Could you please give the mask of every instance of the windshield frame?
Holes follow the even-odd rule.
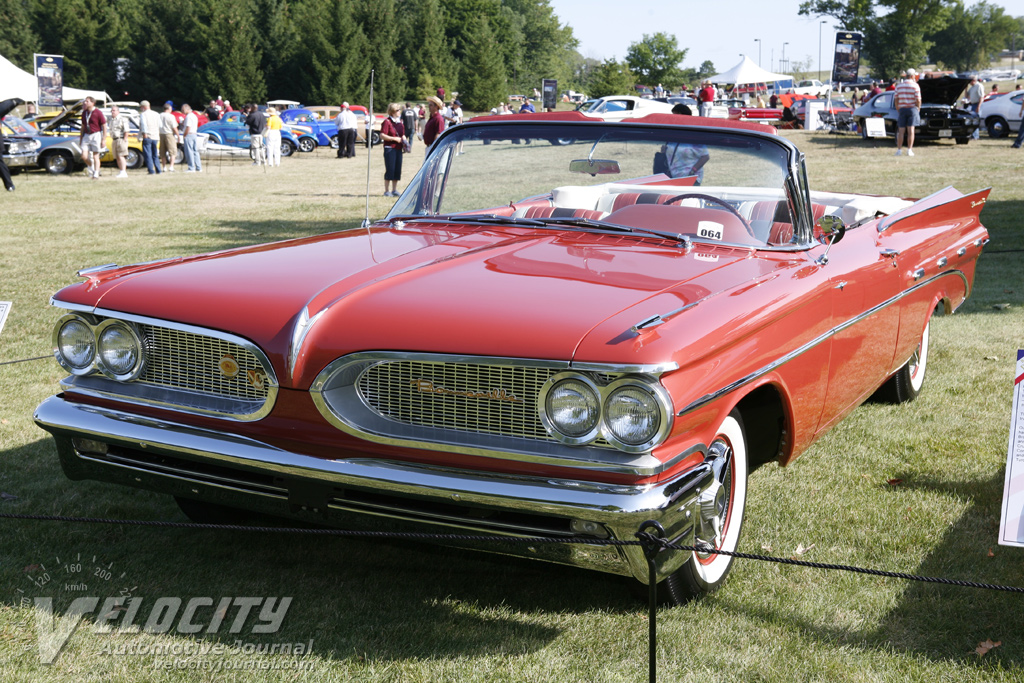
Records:
[[[577,112],[565,112],[556,114],[537,114],[476,117],[460,125],[447,128],[435,141],[418,172],[384,219],[390,221],[414,218],[428,218],[445,212],[436,210],[444,195],[447,174],[437,168],[442,164],[450,164],[456,141],[451,138],[464,137],[468,131],[477,129],[513,127],[524,130],[522,137],[529,137],[528,128],[546,129],[547,135],[533,135],[537,138],[551,138],[550,128],[564,126],[567,138],[582,126],[604,130],[610,133],[624,130],[683,130],[725,137],[736,137],[738,145],[745,141],[775,146],[785,158],[785,177],[779,189],[784,192],[793,222],[794,241],[782,246],[757,246],[767,250],[802,250],[815,246],[809,185],[802,153],[788,140],[760,125],[740,123],[730,121],[691,123],[688,117],[661,114],[615,122],[594,119]],[[417,192],[421,184],[432,198],[431,213],[413,213],[405,209],[411,204],[407,195]],[[587,130],[587,138],[599,139],[603,134],[598,130]],[[666,119],[678,119],[679,123],[662,123]]]

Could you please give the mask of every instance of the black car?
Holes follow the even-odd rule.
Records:
[[[971,111],[955,107],[959,97],[969,84],[970,79],[945,76],[940,78],[923,79],[918,82],[922,96],[922,106],[920,112],[921,123],[915,129],[915,139],[953,139],[959,144],[967,144],[981,123],[979,117]],[[897,110],[893,105],[894,91],[887,91],[877,95],[858,107],[852,115],[863,138],[867,138],[866,119],[877,117],[884,118],[886,136],[895,136],[897,125]]]

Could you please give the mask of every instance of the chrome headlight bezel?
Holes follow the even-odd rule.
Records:
[[[53,333],[53,353],[56,360],[65,370],[73,375],[80,376],[91,374],[94,370],[96,359],[97,347],[93,325],[86,319],[81,316],[72,313],[61,317],[55,325]],[[88,362],[81,365],[72,363],[68,356],[62,350],[63,344],[60,333],[71,323],[79,324],[84,327],[92,343]]]
[[[592,442],[600,436],[602,426],[601,415],[603,399],[599,387],[591,378],[583,374],[575,372],[564,372],[553,375],[541,389],[538,396],[538,410],[541,421],[545,428],[551,436],[560,442],[569,445],[582,445]],[[548,399],[552,392],[561,385],[571,382],[576,382],[582,385],[593,397],[595,414],[592,427],[584,433],[573,435],[562,430],[557,423],[548,404]]]
[[[141,336],[135,326],[120,320],[111,318],[105,320],[94,328],[96,342],[95,347],[95,366],[103,375],[116,381],[125,382],[134,380],[141,374],[144,368],[146,358],[145,347]],[[131,366],[120,372],[105,361],[103,353],[103,343],[104,335],[113,329],[122,332],[129,338],[135,348],[135,359]]]
[[[628,454],[648,452],[665,441],[670,433],[674,414],[670,394],[656,379],[646,376],[633,375],[618,378],[606,384],[602,384],[599,376],[573,371],[553,375],[539,391],[537,408],[542,424],[553,438],[567,445],[584,446],[603,438],[611,446]],[[657,407],[658,413],[657,427],[643,443],[629,443],[620,438],[608,423],[608,403],[618,392],[629,388],[641,390],[651,398]],[[555,388],[564,382],[573,380],[577,381],[587,386],[599,400],[599,412],[594,428],[582,435],[572,436],[561,431],[552,416],[548,404],[548,397]]]
[[[621,450],[628,452],[645,452],[666,440],[671,427],[672,405],[667,390],[660,384],[636,377],[626,377],[615,381],[604,388],[604,399],[602,405],[602,434],[607,441]],[[608,418],[608,405],[618,394],[627,389],[638,389],[648,395],[656,406],[658,422],[657,427],[645,441],[637,443],[630,443],[620,438],[612,428]]]

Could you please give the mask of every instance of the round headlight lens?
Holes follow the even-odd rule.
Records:
[[[565,379],[553,386],[545,398],[545,410],[552,427],[569,438],[581,438],[595,431],[600,421],[600,400],[595,390],[587,383],[577,379]]]
[[[659,433],[662,421],[662,414],[657,400],[651,393],[638,386],[627,386],[611,392],[605,403],[605,423],[608,430],[615,439],[628,446],[637,446],[647,443]]]
[[[57,350],[67,367],[73,371],[78,370],[86,370],[92,365],[95,355],[95,339],[92,329],[82,320],[74,318],[64,323],[60,328],[57,337]]]
[[[98,335],[98,351],[101,367],[107,373],[117,379],[127,379],[139,366],[141,350],[139,342],[135,334],[123,324],[116,323],[101,329]]]

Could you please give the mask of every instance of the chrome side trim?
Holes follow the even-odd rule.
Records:
[[[905,290],[896,296],[833,328],[789,353],[753,372],[711,393],[705,395],[690,403],[677,413],[678,417],[704,406],[732,392],[741,387],[751,383],[793,360],[826,341],[837,333],[850,327],[888,307],[918,289],[948,275],[958,275],[963,281],[969,298],[970,288],[968,278],[961,270],[952,270],[944,273],[940,273]]]
[[[76,275],[80,277],[87,277],[93,274],[119,268],[118,264],[114,263],[107,264],[86,268],[77,271]]]

